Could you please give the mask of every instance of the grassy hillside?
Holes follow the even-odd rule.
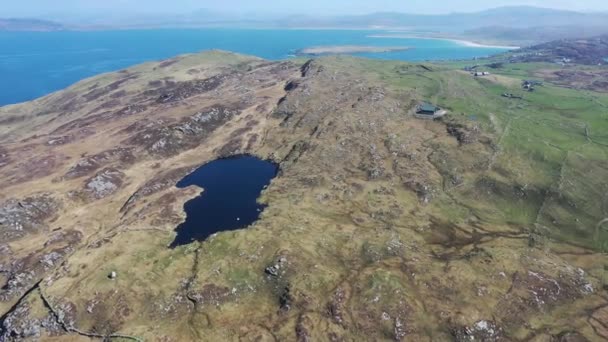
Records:
[[[463,203],[479,217],[498,224],[515,225],[541,231],[564,242],[599,248],[608,237],[607,232],[600,230],[600,241],[596,241],[596,226],[608,214],[608,135],[604,133],[608,128],[608,94],[570,89],[547,83],[532,92],[525,92],[521,86],[522,80],[542,76],[537,73],[543,64],[509,64],[486,77],[476,77],[459,70],[462,64],[450,63],[430,67],[432,72],[399,63],[364,61],[365,69],[372,70],[396,91],[400,89],[415,89],[419,98],[429,100],[450,111],[448,121],[477,126],[492,137],[485,155],[477,155],[475,163],[468,164],[454,147],[437,142],[430,141],[438,158],[433,162],[444,174],[444,178],[457,175],[465,180],[461,184],[446,189],[445,203]],[[502,97],[506,93],[521,95],[524,99],[513,99]],[[544,64],[545,70],[553,66]]]

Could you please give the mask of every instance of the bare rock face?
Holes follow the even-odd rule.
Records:
[[[55,146],[68,144],[74,140],[74,136],[72,135],[67,135],[63,136],[53,137],[46,142],[46,145],[51,146]]]
[[[470,123],[468,124],[463,123],[454,121],[447,121],[447,132],[452,136],[457,139],[460,144],[470,144],[475,142],[480,134],[480,130],[478,126]]]
[[[2,341],[6,341],[33,338],[37,339],[41,337],[42,323],[38,320],[30,318],[30,308],[26,305],[20,305],[3,320],[0,332],[0,337]]]
[[[501,328],[497,326],[495,322],[491,321],[481,320],[476,322],[471,326],[467,326],[453,331],[453,336],[455,340],[459,342],[472,341],[478,341],[491,342],[506,341],[502,333]]]
[[[213,107],[202,110],[189,117],[184,119],[179,123],[169,124],[163,121],[157,121],[140,128],[133,127],[129,129],[137,131],[126,143],[142,147],[149,153],[153,155],[164,156],[169,156],[174,155],[197,146],[205,140],[212,132],[223,124],[240,114],[239,109],[220,106],[213,106]]]
[[[123,172],[113,168],[107,168],[95,174],[96,175],[85,182],[84,192],[90,197],[97,199],[102,199],[116,192],[122,185],[125,176]]]
[[[23,237],[29,233],[46,229],[45,221],[53,217],[61,207],[61,203],[57,200],[49,193],[41,193],[20,200],[12,199],[5,202],[0,205],[0,239],[7,242],[13,240]]]
[[[3,272],[7,275],[8,279],[0,291],[0,301],[9,301],[27,292],[33,286],[39,282],[46,273],[56,268],[71,254],[82,239],[82,233],[75,231],[65,231],[52,233],[41,248],[21,258],[17,257],[11,258],[11,261],[3,266]]]
[[[0,340],[7,341],[38,340],[45,337],[55,337],[67,334],[63,324],[68,327],[73,327],[75,314],[73,303],[61,304],[54,308],[55,312],[51,312],[35,289],[30,295],[28,302],[23,302],[18,304],[15,309],[8,314],[0,326]]]

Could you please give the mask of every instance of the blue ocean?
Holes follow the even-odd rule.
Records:
[[[321,45],[413,46],[409,51],[374,54],[358,54],[365,57],[411,61],[428,60],[461,59],[485,56],[505,51],[497,48],[470,47],[446,40],[383,38],[372,38],[367,36],[383,32],[373,31],[339,30],[263,30],[241,29],[165,29],[159,30],[98,31],[84,32],[0,32],[0,106],[30,100],[64,88],[80,80],[100,73],[117,70],[146,61],[165,59],[177,55],[211,49],[219,49],[252,55],[272,60],[290,58],[298,49]]]

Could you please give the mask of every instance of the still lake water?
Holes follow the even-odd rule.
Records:
[[[256,201],[261,192],[277,174],[278,168],[277,164],[250,156],[238,156],[224,159],[220,159],[207,163],[190,174],[177,183],[177,188],[183,188],[194,185],[204,188],[204,193],[184,204],[184,209],[187,215],[186,221],[176,228],[177,235],[170,247],[175,247],[188,244],[195,240],[202,241],[217,232],[240,229],[248,226],[257,220],[265,207]]]
[[[370,34],[384,33],[379,31],[347,30],[285,30],[221,29],[165,29],[157,30],[100,31],[80,32],[0,32],[0,106],[30,100],[64,88],[82,79],[102,73],[117,70],[147,61],[164,59],[180,54],[197,52],[210,49],[219,49],[253,55],[272,60],[289,58],[296,50],[317,45],[349,45],[406,46],[415,48],[409,51],[356,55],[374,58],[391,59],[411,61],[428,60],[463,59],[485,56],[505,51],[505,49],[472,47],[464,46],[455,42],[442,40],[382,38],[368,38]]]

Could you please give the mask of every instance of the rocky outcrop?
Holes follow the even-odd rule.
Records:
[[[160,90],[161,94],[156,101],[161,104],[165,104],[173,102],[179,102],[194,96],[217,89],[226,79],[233,75],[225,75],[221,74],[207,79],[175,83],[164,89]]]
[[[502,333],[502,329],[496,325],[494,321],[480,320],[469,326],[461,327],[453,330],[452,333],[454,340],[458,342],[473,341],[495,342],[502,341],[507,341]]]
[[[77,231],[65,231],[51,234],[49,238],[40,249],[33,252],[21,258],[12,258],[11,261],[3,266],[3,271],[7,276],[7,281],[0,291],[0,301],[6,301],[11,300],[21,295],[33,286],[39,282],[46,273],[60,265],[75,249],[82,239],[82,234]]]
[[[30,339],[39,340],[44,332],[52,336],[61,334],[64,330],[51,313],[41,316],[32,314],[32,308],[30,304],[25,303],[21,303],[12,311],[6,315],[0,323],[0,341],[21,341]]]
[[[12,199],[5,202],[0,205],[0,240],[6,242],[14,240],[25,236],[26,234],[47,229],[45,222],[55,216],[61,207],[61,203],[49,193],[42,193],[21,199]]]
[[[156,194],[173,186],[186,175],[193,171],[197,166],[192,166],[190,167],[184,167],[164,172],[147,182],[143,185],[133,194],[130,197],[121,208],[120,212],[127,213],[132,209],[136,202],[143,198]]]
[[[277,259],[277,261],[266,267],[264,271],[268,276],[273,277],[279,278],[283,276],[285,273],[287,265],[287,258],[283,256],[282,256]]]
[[[136,160],[133,149],[134,148],[120,147],[115,148],[92,155],[81,158],[78,162],[69,169],[62,179],[67,180],[78,178],[88,175],[101,168],[112,163],[119,163],[123,166],[129,165]]]
[[[93,199],[102,199],[114,193],[123,185],[125,174],[122,172],[114,168],[106,168],[97,173],[95,176],[85,181],[84,190],[87,196]]]
[[[188,293],[188,298],[194,301],[198,304],[203,305],[214,306],[218,306],[227,301],[234,295],[234,291],[229,288],[220,286],[213,284],[206,284],[199,290],[194,290]]]
[[[96,86],[92,87],[90,91],[81,96],[88,102],[96,100],[102,97],[107,95],[112,92],[119,89],[123,84],[136,79],[139,77],[136,75],[126,75],[120,79],[110,83],[110,84],[100,87]]]
[[[476,142],[480,133],[480,129],[477,125],[469,123],[464,123],[451,120],[446,121],[446,128],[448,133],[455,138],[461,144],[470,144]]]
[[[562,303],[571,302],[583,296],[593,294],[595,290],[593,286],[585,278],[585,272],[581,270],[569,270],[561,272],[556,278],[543,273],[529,270],[525,274],[518,273],[513,276],[513,282],[511,290],[502,300],[500,304],[499,316],[508,326],[516,326],[524,323],[527,316],[536,312],[542,312]]]
[[[347,328],[347,324],[344,317],[345,313],[345,304],[347,299],[345,290],[342,288],[338,288],[334,293],[330,301],[327,306],[327,313],[330,318],[334,323]]]
[[[163,121],[158,121],[147,124],[143,126],[139,125],[129,127],[128,130],[135,133],[124,143],[141,147],[152,155],[165,156],[170,156],[195,147],[202,143],[212,132],[223,124],[240,114],[238,107],[227,107],[218,105],[200,111],[189,117],[184,119],[179,123],[170,124]]]

